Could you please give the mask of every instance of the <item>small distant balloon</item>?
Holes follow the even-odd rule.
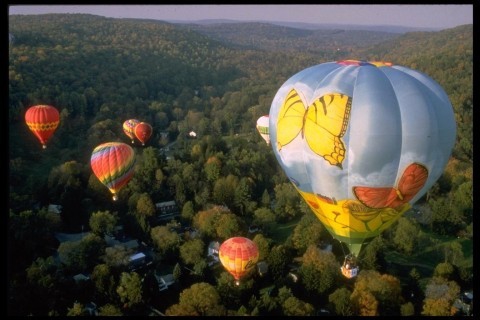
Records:
[[[134,128],[134,133],[136,137],[142,144],[143,147],[145,144],[150,138],[153,132],[153,129],[151,125],[145,122],[139,122]]]
[[[25,120],[28,127],[38,139],[42,145],[43,149],[47,148],[47,143],[59,125],[60,120],[58,111],[55,107],[48,105],[34,105],[27,110],[25,116]]]
[[[270,144],[269,127],[269,116],[267,115],[263,115],[265,116],[262,116],[257,120],[256,127],[257,130],[261,136],[265,141],[268,144]]]
[[[130,120],[126,120],[123,124],[123,128],[124,132],[131,140],[132,144],[134,143],[135,136],[134,129],[137,124],[141,122],[140,121],[136,119],[128,119]]]

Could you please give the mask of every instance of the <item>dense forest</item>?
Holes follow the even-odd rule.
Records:
[[[49,14],[32,16],[14,15],[9,17],[9,85],[8,100],[9,187],[8,252],[8,314],[20,316],[129,315],[270,315],[274,316],[331,315],[448,315],[473,314],[473,305],[464,295],[473,288],[473,24],[435,32],[410,32],[403,34],[354,30],[306,30],[256,23],[209,25],[175,24],[151,20],[115,19],[83,14]],[[454,108],[458,139],[444,173],[423,199],[380,236],[365,245],[359,257],[360,273],[355,279],[344,279],[339,270],[344,258],[344,249],[313,215],[280,168],[271,149],[255,130],[256,120],[268,112],[276,91],[292,75],[314,64],[345,59],[388,61],[427,73],[444,88]],[[122,130],[123,121],[133,118],[152,124],[153,135],[145,146],[134,144],[136,158],[134,178],[120,191],[118,201],[113,201],[110,193],[91,171],[90,160],[93,148],[106,141],[131,142]],[[220,263],[211,263],[207,254],[211,244],[239,235],[251,238],[259,247],[260,259],[268,264],[267,274],[253,273],[237,287]],[[25,111],[35,104],[50,104],[60,111],[60,125],[44,150],[25,123]],[[157,204],[174,200],[179,212],[172,220],[160,220]],[[175,281],[165,290],[159,290],[158,275],[172,274]],[[129,257],[141,250],[148,263],[133,268]],[[111,238],[138,241],[135,248],[111,244]],[[331,244],[331,250],[319,250],[322,244]],[[70,235],[69,241],[59,240],[59,235]]]

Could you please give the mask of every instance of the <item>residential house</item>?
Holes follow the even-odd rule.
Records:
[[[174,280],[173,274],[167,274],[162,276],[158,276],[155,272],[155,275],[154,275],[157,281],[158,285],[159,291],[163,291],[168,289],[168,287],[174,283],[175,283],[175,278]]]
[[[179,215],[180,211],[175,201],[171,200],[172,201],[168,201],[157,203],[155,204],[157,212],[158,212],[157,217],[158,220],[162,221],[166,220],[170,220]]]

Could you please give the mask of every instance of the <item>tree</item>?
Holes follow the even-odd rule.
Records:
[[[114,276],[111,272],[110,267],[106,264],[97,264],[94,268],[90,277],[95,286],[97,292],[107,298],[112,299],[114,296],[116,284]]]
[[[274,212],[268,208],[267,208],[262,207],[255,210],[254,213],[253,223],[261,227],[263,231],[268,233],[271,230],[275,228],[276,222],[276,217]]]
[[[181,243],[181,238],[176,231],[170,231],[167,226],[157,226],[151,229],[151,237],[154,244],[161,255],[167,255],[172,254],[177,251]]]
[[[89,221],[89,225],[93,233],[103,238],[106,234],[111,235],[114,230],[118,220],[116,216],[112,214],[108,211],[99,211],[92,213]]]
[[[357,277],[351,298],[357,310],[358,314],[363,315],[394,315],[399,314],[400,305],[403,301],[401,294],[401,287],[399,279],[389,274],[380,274],[379,272],[372,270],[361,270]]]
[[[434,275],[428,283],[425,290],[425,296],[422,314],[424,316],[452,316],[455,312],[453,306],[454,301],[456,300],[460,293],[460,286],[454,281],[449,281],[441,277],[435,277]]]
[[[176,263],[173,270],[173,276],[176,282],[178,282],[179,281],[181,276],[182,276],[182,269],[179,263]]]
[[[362,262],[362,269],[380,270],[385,264],[384,254],[385,242],[382,236],[379,235],[366,245],[362,250],[359,257]]]
[[[448,243],[447,242],[444,246],[445,254],[445,262],[448,262],[459,267],[461,262],[464,258],[464,254],[462,249],[462,245],[457,241],[453,241]]]
[[[259,257],[258,261],[261,261],[266,259],[267,258],[270,251],[270,247],[272,246],[273,242],[273,240],[265,237],[264,235],[259,233],[260,234],[256,234],[252,240],[256,245],[257,245],[259,253]]]
[[[269,268],[269,273],[272,275],[273,279],[281,279],[285,274],[288,270],[288,265],[291,261],[292,257],[292,253],[290,249],[283,245],[277,245],[271,249],[270,253],[267,257],[267,261]]]
[[[205,249],[205,245],[203,241],[197,238],[190,240],[183,243],[180,247],[180,256],[184,263],[188,264],[193,265],[199,261],[200,259],[204,259]]]
[[[123,314],[119,308],[112,304],[105,304],[105,305],[100,307],[99,309],[98,316],[123,316]]]
[[[223,239],[227,239],[239,234],[241,230],[246,228],[245,224],[242,219],[241,219],[236,215],[232,213],[228,212],[226,213],[222,213],[219,218],[215,223],[216,235]]]
[[[276,185],[274,189],[275,193],[275,204],[274,211],[277,216],[279,221],[288,221],[300,214],[299,206],[300,200],[297,192],[294,188],[291,183],[282,183],[277,185]]]
[[[75,301],[72,308],[68,308],[67,316],[86,316],[88,315],[85,309],[83,304]]]
[[[299,270],[303,285],[308,292],[322,294],[331,289],[338,280],[340,275],[340,267],[335,257],[332,252],[324,251],[320,250],[316,245],[309,245],[304,254],[302,260],[302,264]]]
[[[328,297],[329,303],[333,305],[333,309],[336,315],[343,316],[353,316],[353,308],[352,303],[350,298],[352,293],[346,288],[342,287],[337,289]]]
[[[243,217],[247,212],[250,207],[251,197],[252,190],[248,178],[242,177],[235,188],[233,202],[234,207],[238,213]]]
[[[315,310],[313,306],[309,303],[303,301],[293,296],[290,297],[286,299],[282,306],[284,315],[287,316],[313,316]]]
[[[61,259],[67,266],[70,269],[74,272],[83,272],[83,271],[93,267],[102,255],[106,247],[105,240],[94,234],[87,234],[84,238],[78,241],[69,241],[61,243],[58,249],[58,252]]]
[[[455,270],[453,266],[450,263],[446,262],[442,262],[444,263],[440,263],[435,267],[433,275],[435,277],[441,277],[447,280],[451,280],[451,278]]]
[[[292,244],[299,254],[303,254],[307,249],[310,245],[318,245],[326,230],[317,218],[312,214],[307,214],[302,216],[301,220],[299,222],[295,227],[292,234]]]
[[[418,239],[418,235],[420,232],[420,228],[409,219],[405,217],[400,217],[397,221],[396,228],[395,226],[394,233],[393,242],[398,249],[410,256],[414,251],[416,247]]]
[[[105,248],[105,253],[102,258],[105,263],[110,267],[117,268],[123,268],[127,266],[130,262],[129,257],[133,254],[133,250],[126,247],[122,245],[117,244],[110,247]]]
[[[128,272],[122,272],[118,286],[116,291],[119,296],[121,301],[124,305],[125,308],[131,308],[141,303],[142,303],[142,282],[140,277],[138,273],[134,272],[126,273]]]
[[[235,191],[237,188],[239,180],[237,176],[230,174],[226,177],[221,177],[215,182],[213,190],[213,198],[216,203],[225,205],[233,203],[235,195]]]
[[[136,207],[137,214],[145,218],[150,217],[151,217],[155,214],[156,210],[155,204],[153,202],[149,194],[147,193],[142,193],[139,198]]]
[[[192,221],[193,218],[195,214],[193,203],[192,201],[187,201],[184,205],[182,209],[181,216],[182,220],[189,222]]]
[[[411,316],[415,315],[415,310],[414,306],[412,302],[408,302],[406,303],[401,305],[400,308],[400,315],[403,316]]]
[[[230,212],[228,208],[220,206],[216,206],[208,210],[200,211],[194,216],[193,223],[194,227],[198,229],[201,233],[207,237],[212,238],[217,238],[217,223],[223,213],[228,213]]]
[[[262,195],[261,200],[261,205],[266,208],[269,208],[271,204],[271,200],[270,195],[266,189],[265,189]]]
[[[220,302],[220,297],[214,286],[204,282],[200,282],[192,285],[191,287],[184,290],[180,293],[179,302],[167,308],[165,312],[167,316],[225,316],[225,307]]]

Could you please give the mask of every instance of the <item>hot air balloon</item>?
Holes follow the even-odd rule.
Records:
[[[261,136],[266,142],[268,144],[270,143],[269,128],[269,119],[268,115],[263,115],[265,116],[262,116],[257,120],[256,127],[257,130]]]
[[[344,60],[319,64],[300,71],[285,82],[278,90],[272,102],[269,117],[270,138],[273,151],[281,167],[302,197],[333,237],[348,246],[349,252],[345,260],[358,257],[363,243],[377,236],[390,226],[431,188],[441,175],[450,157],[456,138],[456,127],[452,105],[442,87],[430,77],[418,71],[390,63],[374,61]],[[344,272],[347,277],[355,275]]]
[[[134,129],[134,133],[137,138],[142,144],[142,146],[144,146],[151,136],[153,131],[153,129],[150,124],[149,124],[145,122],[141,122],[136,125]]]
[[[54,107],[49,105],[36,105],[31,107],[26,111],[25,118],[26,123],[30,129],[38,139],[42,145],[43,149],[47,148],[46,144],[53,134],[57,128],[59,124],[59,114],[58,110]]]
[[[123,124],[123,129],[125,133],[131,140],[132,144],[134,143],[135,136],[134,129],[137,124],[141,122],[140,121],[136,119],[128,119],[130,120],[126,120]]]
[[[113,195],[113,199],[115,202],[118,198],[117,195],[121,188],[125,186],[132,177],[134,172],[135,156],[134,149],[127,144],[118,142],[109,142],[98,145],[93,151],[91,157],[91,167],[94,173],[101,183],[107,187]]]
[[[240,285],[240,279],[248,273],[256,264],[259,257],[259,253],[257,245],[250,239],[243,237],[232,237],[222,243],[219,249],[219,257],[220,261],[227,271],[234,277],[236,285]]]

